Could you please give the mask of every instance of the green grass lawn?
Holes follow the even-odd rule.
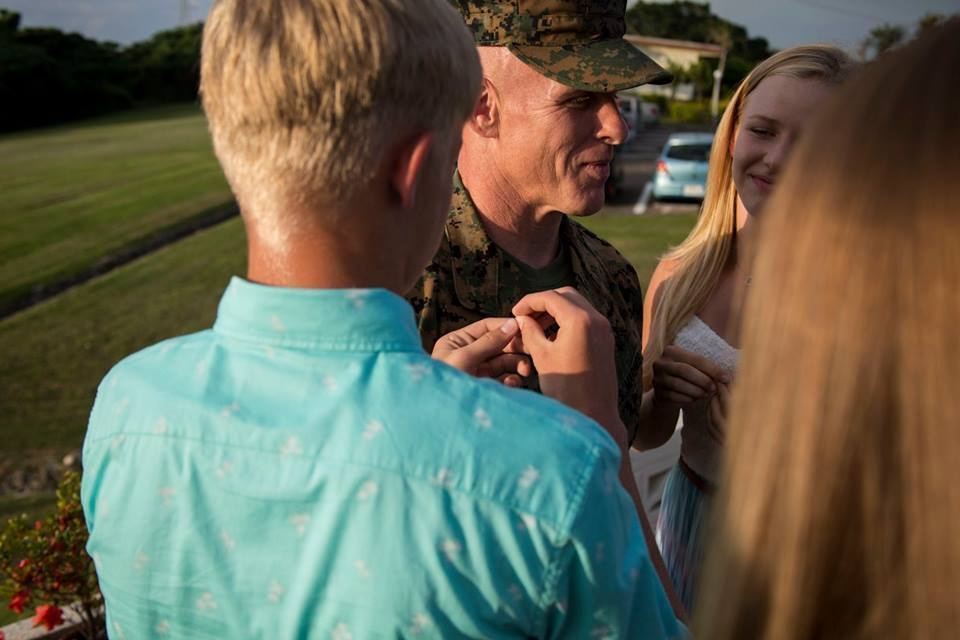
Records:
[[[232,202],[231,195],[213,154],[204,118],[196,105],[180,105],[132,112],[80,123],[0,137],[0,289],[0,305],[43,284],[84,270],[135,241]]]
[[[697,217],[696,213],[684,214],[654,215],[640,216],[618,215],[599,215],[586,218],[577,218],[579,222],[615,246],[635,267],[644,292],[661,255],[669,248],[680,243],[690,231]]]
[[[4,367],[0,371],[0,455],[22,454],[37,449],[67,451],[79,447],[98,381],[120,358],[160,339],[200,329],[212,322],[217,301],[231,274],[242,274],[245,269],[245,245],[240,219],[234,219],[195,235],[0,322],[0,353],[4,354]]]

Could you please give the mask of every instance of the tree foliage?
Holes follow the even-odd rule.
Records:
[[[911,37],[907,29],[900,25],[885,23],[873,28],[859,44],[859,54],[862,60],[868,60],[884,54],[910,41]],[[917,21],[912,34],[912,38],[920,38],[949,21],[960,19],[960,13],[949,15],[927,13]]]
[[[198,23],[193,25],[161,32],[146,41],[132,45],[123,52],[126,65],[130,73],[129,86],[132,94],[152,102],[175,102],[195,99],[199,82],[199,64],[203,25]]]
[[[928,13],[918,20],[916,27],[916,33],[917,37],[923,36],[931,30],[940,26],[946,23],[949,17],[941,14],[932,13]]]
[[[113,43],[96,41],[75,33],[66,33],[52,28],[21,28],[19,13],[0,9],[0,131],[8,131],[72,120],[135,106],[196,99],[202,25],[198,24],[162,32],[145,41],[123,48]]]
[[[860,54],[864,58],[878,56],[894,48],[904,42],[906,35],[906,31],[902,26],[886,23],[873,28],[861,44]]]
[[[18,30],[20,21],[20,14],[15,12],[0,8],[0,40],[12,37],[16,32]]]

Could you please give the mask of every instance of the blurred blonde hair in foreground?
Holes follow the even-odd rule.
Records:
[[[960,277],[960,81],[960,19],[872,64],[839,89],[806,130],[760,222],[752,285],[744,312],[744,348],[731,411],[728,457],[694,629],[700,639],[901,638],[960,638]]]

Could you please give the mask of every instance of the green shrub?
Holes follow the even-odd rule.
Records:
[[[25,515],[9,519],[0,536],[0,595],[9,598],[9,608],[18,614],[30,606],[35,606],[34,626],[42,625],[51,630],[63,623],[63,608],[72,608],[82,620],[80,634],[88,640],[93,640],[104,636],[102,600],[93,563],[85,551],[88,535],[80,500],[80,473],[67,470],[62,478],[57,494],[57,511],[45,519],[33,522]]]
[[[711,110],[711,100],[701,100],[699,101],[675,101],[669,102],[666,110],[664,120],[669,123],[684,124],[710,124],[713,120]],[[719,107],[718,118],[723,112],[729,100],[720,100]]]
[[[656,95],[643,95],[642,98],[644,102],[652,103],[657,105],[661,114],[668,114],[670,101],[667,96],[658,94]]]
[[[674,101],[670,103],[665,120],[672,123],[709,123],[711,120],[711,112],[709,102],[699,101],[687,102]]]

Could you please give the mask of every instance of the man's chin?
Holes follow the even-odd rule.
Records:
[[[571,202],[569,206],[563,211],[568,215],[574,217],[589,217],[599,212],[603,207],[605,203],[605,194],[603,188],[584,190],[577,199]]]
[[[587,210],[578,210],[569,212],[565,215],[572,217],[589,217],[599,213],[603,206],[597,207]]]

